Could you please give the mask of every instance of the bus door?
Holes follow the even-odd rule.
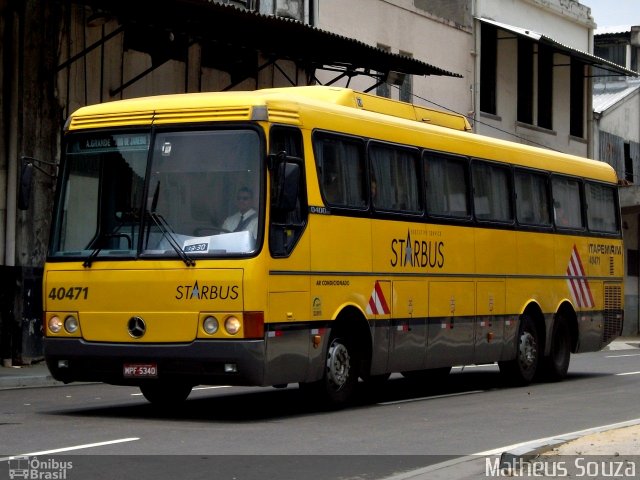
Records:
[[[504,341],[505,285],[503,281],[482,281],[477,283],[476,290],[476,296],[477,302],[476,307],[475,346],[474,363],[478,364],[495,362],[501,358],[502,348]]]
[[[310,267],[310,251],[309,238],[305,234],[308,218],[307,210],[304,159],[301,133],[298,128],[275,126],[270,131],[270,151],[272,155],[270,172],[271,190],[271,199],[268,237],[270,258],[269,263],[268,314],[265,320],[266,352],[266,384],[283,384],[295,382],[308,376],[312,363],[321,365],[321,353],[317,350],[311,353],[310,338],[315,329],[309,327],[309,321],[312,317],[309,279],[308,275],[300,275],[299,272],[308,272]]]
[[[475,283],[471,281],[447,281],[443,282],[429,282],[429,317],[427,349],[427,368],[437,368],[458,365],[469,364],[473,362],[474,345]]]
[[[390,328],[389,363],[389,371],[400,371],[421,370],[425,368],[426,356],[427,325],[426,321],[427,313],[427,281],[393,281],[393,295],[392,318]]]

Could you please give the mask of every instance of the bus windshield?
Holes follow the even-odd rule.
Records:
[[[234,129],[235,130],[159,131],[153,135],[149,132],[98,132],[68,135],[66,157],[61,184],[60,200],[54,226],[50,252],[51,257],[82,257],[89,265],[94,259],[124,257],[179,257],[184,260],[196,257],[247,255],[256,250],[258,236],[262,230],[260,137],[256,130]]]

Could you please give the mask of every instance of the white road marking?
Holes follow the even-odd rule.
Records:
[[[224,385],[226,386],[212,386],[196,387],[191,390],[195,391],[204,390],[217,389],[226,388],[230,388],[233,386],[228,386]],[[144,394],[140,393],[133,393],[129,395],[132,396],[141,396]]]
[[[640,356],[640,353],[636,354],[629,354],[613,355],[609,355],[604,358],[614,358],[625,357],[629,357]]]
[[[23,453],[13,456],[0,458],[0,462],[7,461],[19,456],[29,456],[27,457],[42,455],[48,455],[52,454],[71,451],[104,446],[141,440],[139,437],[131,437],[129,438],[125,438],[101,442],[80,445],[60,448],[27,453]]]
[[[481,393],[485,393],[485,390],[477,390],[473,391],[463,392],[458,393],[448,394],[433,396],[416,398],[378,403],[378,405],[385,405],[383,406],[398,404],[415,402],[429,400],[454,397],[474,394]]]
[[[229,386],[223,385],[225,386],[213,386],[197,387],[193,388],[193,391],[202,390],[217,389],[226,388],[230,388],[233,386]]]
[[[637,372],[629,372],[614,374],[617,376],[637,375],[639,375],[640,373],[640,371],[635,371]]]

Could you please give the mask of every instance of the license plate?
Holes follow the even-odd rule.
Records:
[[[124,377],[133,378],[156,378],[158,374],[157,364],[153,363],[148,364],[124,364],[123,369],[123,373]]]

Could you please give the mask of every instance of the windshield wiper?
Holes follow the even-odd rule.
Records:
[[[167,239],[172,247],[185,264],[187,266],[195,266],[196,262],[183,251],[175,237],[174,232],[166,220],[159,214],[154,211],[148,211],[149,216]]]
[[[112,233],[104,233],[99,234],[96,241],[98,244],[103,243],[109,238],[123,238],[127,239],[129,248],[130,250],[132,247],[132,242],[130,236],[124,233],[118,233],[123,224],[124,223],[119,223]],[[84,261],[82,266],[87,268],[91,266],[93,262],[100,252],[103,250],[104,246],[97,246]]]
[[[156,210],[159,198],[160,186],[160,181],[157,182],[150,208],[147,212],[149,216],[167,239],[172,247],[185,264],[187,266],[196,266],[196,262],[183,251],[175,237],[175,232],[161,214],[156,213]]]

